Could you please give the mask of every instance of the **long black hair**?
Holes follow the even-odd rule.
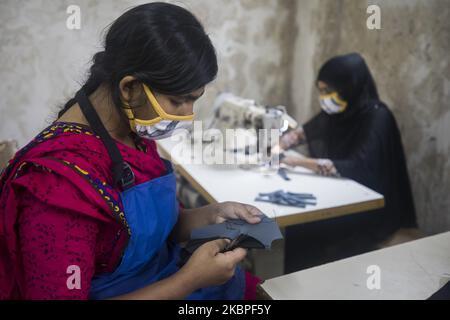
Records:
[[[194,91],[204,86],[214,80],[218,71],[216,52],[210,40],[203,27],[193,14],[181,7],[167,3],[155,2],[134,7],[115,20],[107,32],[104,43],[104,51],[99,52],[94,55],[88,78],[82,87],[86,94],[90,95],[102,84],[108,85],[114,103],[117,108],[122,107],[119,85],[120,81],[126,76],[133,76],[157,92],[170,95],[183,95]],[[76,102],[74,98],[67,102],[58,115],[60,117]]]
[[[350,53],[352,54],[343,55],[334,57],[327,61],[319,70],[317,81],[325,82],[326,84],[336,90],[343,99],[349,103],[349,107],[353,109],[356,107],[364,107],[369,105],[374,102],[379,102],[379,97],[377,87],[369,69],[363,57],[357,53]]]

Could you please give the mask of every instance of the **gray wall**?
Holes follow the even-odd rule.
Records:
[[[449,0],[401,0],[369,1],[380,6],[382,11],[382,30],[372,32],[366,28],[366,13],[367,1],[347,0],[187,0],[174,2],[190,9],[203,21],[219,53],[220,75],[197,106],[197,111],[202,118],[209,113],[212,100],[219,91],[230,90],[239,95],[259,100],[266,104],[286,104],[301,123],[319,110],[314,85],[315,73],[323,62],[333,55],[357,51],[365,56],[378,84],[382,98],[392,107],[403,135],[420,224],[425,232],[432,233],[450,229],[450,163],[449,56]],[[83,79],[92,55],[101,49],[100,40],[102,29],[127,8],[148,1],[90,0],[64,1],[42,0],[0,0],[0,7],[0,119],[0,139],[15,138],[22,145],[54,119],[57,107],[71,97]],[[67,16],[66,9],[69,4],[78,4],[82,11],[82,30],[69,31],[65,26]]]
[[[83,80],[92,55],[101,49],[100,41],[103,29],[129,7],[150,1],[116,0],[101,1],[97,0],[56,1],[52,0],[0,0],[0,76],[3,82],[0,88],[0,138],[15,138],[22,145],[55,118],[57,107],[73,95],[79,84]],[[295,21],[295,11],[291,10],[295,1],[251,0],[185,0],[172,2],[186,7],[196,14],[204,24],[214,43],[219,54],[220,72],[218,78],[208,91],[206,97],[200,101],[197,112],[202,116],[207,115],[213,100],[219,91],[230,90],[240,95],[257,98],[264,102],[290,104],[289,72],[294,36],[289,21]],[[81,30],[67,30],[66,25],[66,9],[71,3],[81,6]]]

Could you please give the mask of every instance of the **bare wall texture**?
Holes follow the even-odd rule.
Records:
[[[101,38],[103,29],[128,8],[148,1],[118,0],[103,1],[95,0],[60,1],[48,0],[2,0],[0,4],[0,76],[3,82],[0,88],[0,138],[18,139],[21,146],[54,119],[58,107],[73,95],[85,77],[92,55],[101,49]],[[188,8],[202,21],[218,52],[220,71],[217,79],[198,104],[196,112],[202,117],[208,115],[213,99],[219,91],[229,90],[243,96],[256,99],[265,104],[290,104],[289,72],[295,33],[292,23],[295,19],[295,0],[274,1],[270,0],[184,0],[171,2]],[[72,3],[81,7],[81,30],[67,30],[66,25],[66,9]]]
[[[300,0],[298,4],[297,21],[300,30],[296,45],[297,49],[294,56],[294,80],[292,84],[292,98],[298,119],[306,120],[319,110],[314,82],[316,74],[322,63],[334,55],[360,51],[366,59],[374,75],[382,98],[391,108],[395,115],[402,133],[420,226],[427,233],[435,233],[450,229],[450,75],[449,55],[450,49],[450,1],[444,0],[403,0],[387,1],[321,0],[317,1]],[[366,10],[369,4],[377,4],[381,9],[381,30],[368,30],[366,26],[367,15]]]

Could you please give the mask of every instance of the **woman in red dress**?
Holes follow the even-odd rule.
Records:
[[[188,239],[191,229],[205,225],[223,222],[227,219],[240,218],[258,224],[261,213],[255,207],[231,202],[187,210],[180,208],[176,200],[174,175],[169,163],[159,157],[154,140],[169,136],[192,121],[194,103],[217,74],[217,62],[214,49],[202,26],[192,14],[178,6],[162,3],[152,3],[135,7],[121,16],[111,25],[105,40],[105,50],[95,55],[88,79],[73,99],[67,102],[56,121],[17,153],[1,176],[0,191],[0,299],[230,299],[253,298],[258,279],[242,272],[237,265],[246,256],[246,251],[240,248],[221,254],[228,241],[220,240],[209,242],[199,248],[183,266],[178,265],[179,243]]]

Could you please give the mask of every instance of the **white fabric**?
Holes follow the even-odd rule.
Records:
[[[342,107],[342,106],[336,103],[331,97],[326,97],[328,98],[320,98],[320,103],[322,110],[323,110],[328,114],[336,114],[341,112],[343,108]]]
[[[163,120],[155,124],[147,126],[140,125],[136,125],[136,132],[140,137],[152,140],[157,140],[164,139],[171,136],[181,130],[189,130],[192,126],[192,121],[181,121]]]

